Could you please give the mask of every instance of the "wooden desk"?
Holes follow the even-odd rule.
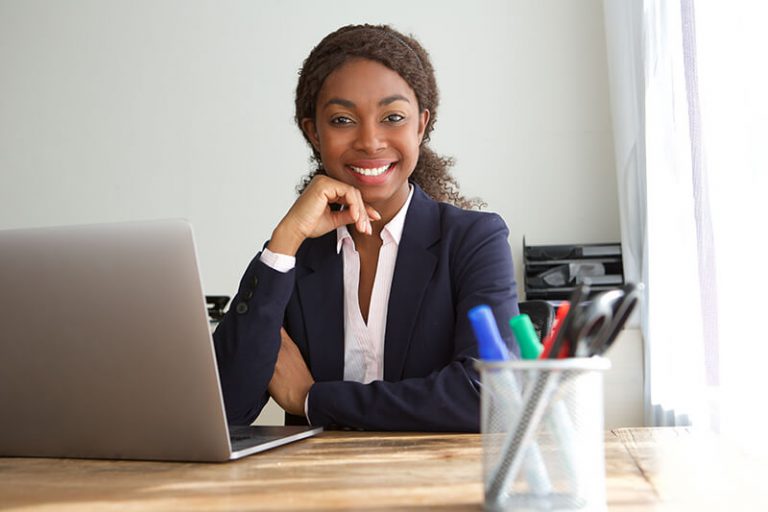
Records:
[[[117,510],[450,510],[482,510],[481,448],[480,435],[399,434],[327,432],[317,437],[232,463],[210,464],[7,458],[0,458],[0,510],[49,511]],[[768,510],[768,487],[765,483],[767,460],[741,451],[713,436],[700,436],[686,429],[617,429],[606,433],[608,506],[610,511],[683,510]],[[767,491],[758,493],[761,484]]]

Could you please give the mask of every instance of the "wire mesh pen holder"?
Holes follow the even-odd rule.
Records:
[[[606,510],[605,485],[603,400],[603,372],[610,367],[610,361],[600,357],[583,358],[492,362],[477,362],[482,381],[481,426],[483,441],[483,473],[486,510]]]

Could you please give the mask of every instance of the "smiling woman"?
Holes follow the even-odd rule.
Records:
[[[447,172],[453,161],[435,154],[427,144],[437,119],[439,99],[439,93],[432,65],[428,53],[414,38],[399,33],[387,26],[352,25],[341,28],[327,36],[311,53],[305,62],[297,85],[295,105],[297,123],[301,126],[305,138],[312,146],[316,169],[305,179],[301,189],[307,186],[314,175],[325,173],[321,156],[311,139],[312,132],[307,132],[303,125],[305,119],[315,119],[321,106],[319,95],[327,80],[337,70],[350,60],[363,59],[382,65],[403,80],[411,94],[415,96],[419,112],[427,111],[423,136],[420,142],[418,160],[411,179],[436,200],[448,202],[464,208],[474,208],[484,205],[480,200],[462,197],[455,179]],[[408,93],[400,95],[406,98],[414,99]],[[395,99],[396,95],[382,100]]]
[[[503,333],[515,352],[507,322],[518,310],[507,226],[498,215],[460,209],[479,204],[463,198],[448,171],[450,161],[433,153],[426,144],[436,118],[438,92],[428,54],[416,41],[385,26],[344,26],[321,41],[303,64],[296,93],[296,120],[312,149],[317,166],[304,181],[299,197],[274,230],[271,239],[246,270],[232,308],[213,335],[229,422],[237,424],[251,423],[271,396],[288,414],[286,422],[383,430],[479,431],[479,378],[473,364],[478,355],[466,312],[478,304],[489,304],[495,311]]]

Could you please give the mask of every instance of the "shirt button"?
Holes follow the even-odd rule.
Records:
[[[239,302],[236,307],[236,312],[241,315],[246,313],[248,310],[248,305],[244,302]]]

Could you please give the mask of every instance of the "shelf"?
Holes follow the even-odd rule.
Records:
[[[624,284],[623,263],[620,243],[528,246],[523,238],[523,250],[525,270],[524,275],[524,284],[526,299],[561,300],[568,298],[576,286],[586,281],[593,280],[597,282],[590,285],[590,294],[618,288]]]

